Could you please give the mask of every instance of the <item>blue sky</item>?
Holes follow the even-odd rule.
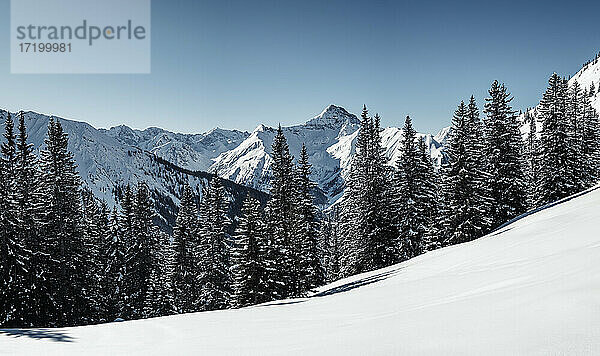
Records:
[[[0,106],[13,110],[30,109],[86,121],[97,127],[109,127],[123,123],[136,128],[155,126],[181,132],[203,132],[216,126],[252,130],[260,123],[289,125],[300,123],[317,114],[328,104],[336,103],[357,114],[364,103],[374,112],[380,113],[384,126],[401,126],[404,115],[410,114],[419,132],[434,132],[448,124],[456,104],[474,93],[480,105],[493,79],[503,81],[515,97],[514,106],[519,109],[536,104],[544,90],[548,76],[555,71],[563,75],[572,75],[600,49],[600,2],[590,1],[462,1],[180,1],[152,0],[152,73],[148,75],[11,75],[9,53],[9,0],[0,0],[0,11],[4,17],[0,45],[7,49],[0,54]]]

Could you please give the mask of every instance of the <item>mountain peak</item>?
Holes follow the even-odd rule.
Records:
[[[340,126],[347,123],[354,124],[358,124],[359,122],[358,118],[353,114],[350,113],[345,109],[343,107],[330,104],[318,115],[314,117],[306,123],[306,125],[313,126],[331,125]]]

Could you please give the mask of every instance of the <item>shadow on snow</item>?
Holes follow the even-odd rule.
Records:
[[[4,335],[9,336],[16,337],[25,337],[40,340],[44,339],[48,339],[57,342],[73,342],[74,340],[71,336],[67,335],[67,333],[50,329],[0,329],[0,336]]]

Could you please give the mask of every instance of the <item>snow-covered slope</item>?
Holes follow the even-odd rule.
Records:
[[[360,122],[358,118],[341,107],[334,105],[330,105],[318,115],[308,121],[304,124],[282,128],[288,142],[291,154],[297,157],[300,151],[302,143],[306,144],[313,171],[312,177],[331,202],[337,197],[343,187],[343,180],[354,152],[354,147]],[[271,163],[271,145],[276,132],[275,128],[259,125],[239,146],[232,150],[223,153],[217,157],[211,169],[230,180],[262,190],[268,190],[269,170]],[[382,139],[390,165],[394,165],[399,155],[400,143],[402,139],[402,130],[394,127],[385,129],[382,133]],[[443,147],[429,134],[419,134],[420,137],[424,137],[433,158],[438,165],[441,161],[443,156]]]
[[[600,94],[598,93],[600,86],[600,59],[597,58],[586,65],[582,67],[580,71],[570,78],[569,85],[571,85],[575,80],[579,83],[582,88],[588,89],[593,84],[595,88],[595,92],[591,99],[592,106],[596,109],[596,111],[600,112]]]
[[[247,355],[365,355],[595,355],[600,354],[600,230],[600,190],[595,190],[525,217],[481,239],[431,252],[396,266],[342,280],[324,287],[312,298],[274,302],[244,309],[200,313],[83,327],[38,330],[0,330],[0,350],[8,354],[31,355],[78,355],[83,354],[152,355],[242,354]]]

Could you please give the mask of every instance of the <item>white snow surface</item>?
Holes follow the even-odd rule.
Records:
[[[600,112],[600,94],[598,93],[600,85],[600,60],[595,60],[590,63],[582,68],[579,72],[569,79],[569,85],[572,85],[574,81],[577,81],[580,85],[582,89],[589,89],[592,83],[594,84],[596,91],[593,97],[590,98],[591,104],[595,108],[597,112]]]
[[[600,354],[600,229],[600,188],[526,216],[481,239],[431,252],[395,266],[341,280],[321,288],[316,295],[309,298],[275,302],[242,309],[199,313],[75,328],[0,331],[0,355],[91,355],[100,354],[123,355],[342,355],[596,355]]]

